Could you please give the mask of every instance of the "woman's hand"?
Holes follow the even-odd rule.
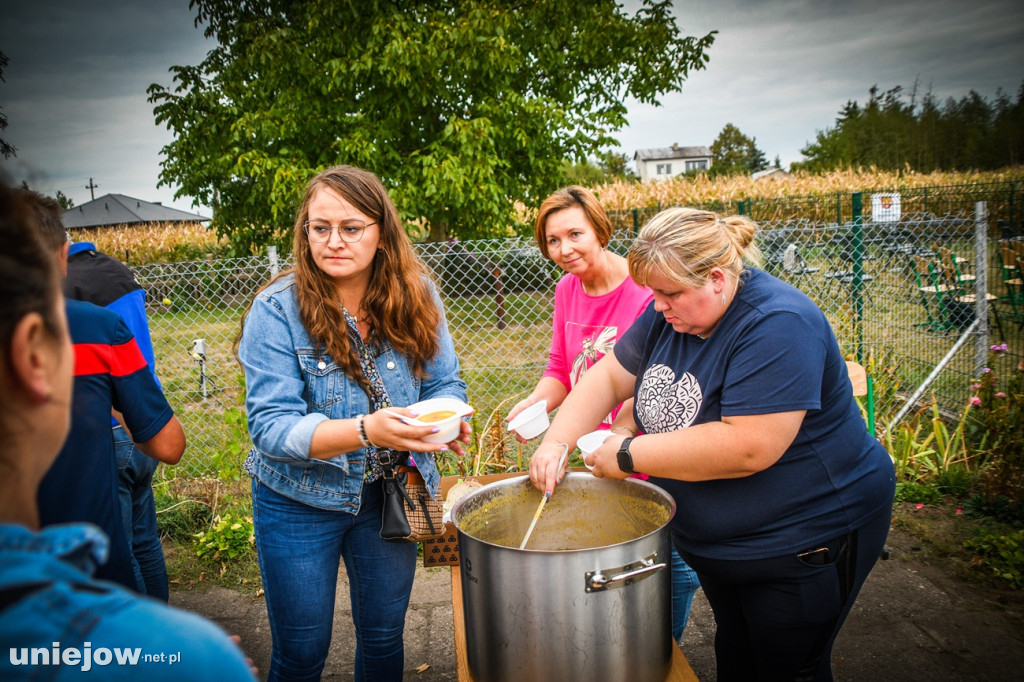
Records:
[[[364,428],[368,439],[374,446],[406,451],[429,452],[452,450],[461,455],[465,454],[460,443],[469,443],[472,431],[469,422],[460,419],[459,435],[447,444],[426,441],[425,438],[440,431],[439,427],[432,425],[418,425],[408,424],[402,417],[417,417],[415,413],[405,407],[386,407],[364,417]]]
[[[425,425],[421,426],[407,423],[402,417],[416,418],[417,414],[404,407],[387,407],[366,415],[363,423],[366,436],[371,444],[379,448],[387,448],[400,451],[431,452],[448,450],[449,445],[426,441],[425,437],[438,433],[441,429],[434,425]],[[462,422],[460,428],[460,435],[456,440],[468,441],[468,423]]]
[[[530,480],[536,488],[549,495],[553,493],[555,487],[562,479],[567,467],[568,458],[566,457],[562,467],[558,467],[567,446],[561,443],[543,442],[532,455],[529,465]]]
[[[472,429],[468,421],[460,420],[460,431],[459,435],[456,439],[446,444],[446,447],[462,457],[465,453],[460,443],[467,443],[471,442]]]
[[[607,438],[599,447],[584,458],[584,463],[591,468],[592,473],[596,478],[624,479],[631,475],[618,468],[618,450],[625,437],[617,434]]]
[[[511,410],[505,420],[506,424],[511,422],[514,418],[524,410],[538,402],[540,399],[532,395],[518,402]],[[523,438],[518,432],[513,432],[516,440],[521,443],[527,443],[530,439]]]

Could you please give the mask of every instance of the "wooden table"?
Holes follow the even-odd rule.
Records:
[[[451,580],[456,660],[457,679],[461,682],[474,682],[468,663],[460,568],[456,566],[451,566]],[[671,668],[665,682],[700,682],[677,644],[673,642]]]

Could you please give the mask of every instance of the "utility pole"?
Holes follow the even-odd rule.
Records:
[[[93,178],[90,177],[90,183],[86,187],[86,189],[89,189],[91,194],[91,199],[95,201],[94,189],[99,187],[99,185],[93,183]]]

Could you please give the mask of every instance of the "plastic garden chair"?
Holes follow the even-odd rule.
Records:
[[[873,382],[871,377],[867,374],[866,370],[861,364],[854,361],[847,361],[846,363],[849,377],[853,388],[853,396],[866,396],[867,427],[870,434],[874,437],[876,432],[875,417]]]

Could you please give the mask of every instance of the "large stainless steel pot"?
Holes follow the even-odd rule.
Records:
[[[622,481],[598,479],[587,473],[569,473],[546,506],[525,550],[518,549],[541,498],[526,476],[506,479],[482,487],[458,502],[451,515],[458,531],[468,664],[476,681],[584,681],[665,680],[671,664],[670,541],[667,524],[676,510],[674,500],[660,488],[635,478]]]

